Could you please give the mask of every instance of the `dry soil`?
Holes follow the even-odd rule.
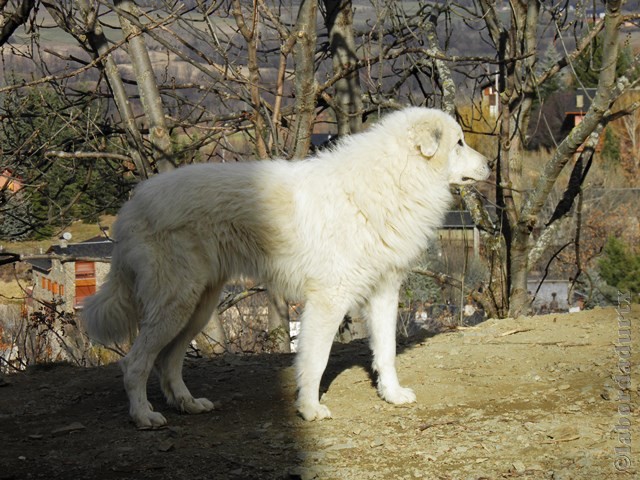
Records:
[[[118,365],[86,369],[65,365],[42,366],[7,378],[0,390],[0,479],[349,479],[480,479],[513,478],[536,479],[638,479],[640,439],[638,406],[640,349],[640,306],[630,310],[609,308],[576,313],[488,321],[478,326],[419,338],[399,347],[398,368],[402,383],[415,389],[419,402],[406,406],[390,406],[377,397],[368,368],[370,356],[366,342],[335,346],[323,383],[324,399],[335,418],[308,424],[296,416],[293,406],[295,389],[291,355],[230,356],[187,361],[184,377],[195,393],[218,401],[217,411],[199,416],[181,415],[165,406],[155,379],[149,387],[151,401],[169,420],[168,428],[151,431],[137,430],[129,419]],[[616,350],[615,345],[632,347],[631,372],[627,376],[626,349]],[[628,319],[632,325],[629,344],[625,324]]]

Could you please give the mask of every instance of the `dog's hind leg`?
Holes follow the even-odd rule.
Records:
[[[322,376],[326,367],[334,338],[339,326],[343,319],[348,307],[342,308],[326,298],[307,299],[301,319],[301,330],[299,338],[299,351],[296,357],[296,370],[298,389],[297,409],[300,414],[306,421],[317,420],[331,417],[331,411],[319,402],[319,389]]]
[[[176,337],[162,350],[156,362],[156,366],[160,379],[162,389],[169,403],[185,413],[196,414],[213,410],[214,406],[212,402],[205,398],[194,398],[183,381],[182,370],[186,350],[193,339],[205,326],[211,320],[218,321],[215,314],[223,284],[215,287],[208,287],[202,295],[194,313],[191,317],[188,324],[181,330],[180,334]]]
[[[162,414],[153,411],[151,406],[147,399],[147,380],[157,358],[161,351],[174,340],[187,325],[190,317],[195,310],[199,295],[184,288],[173,301],[166,305],[159,304],[153,305],[147,305],[144,309],[145,313],[141,323],[138,335],[130,351],[120,363],[124,374],[124,384],[130,403],[130,415],[138,427],[145,428],[154,428],[163,426],[167,423],[165,418]]]
[[[147,381],[157,355],[164,346],[170,342],[173,337],[174,333],[165,328],[160,329],[150,325],[143,325],[130,351],[120,363],[124,376],[124,384],[130,403],[130,414],[133,420],[139,428],[156,428],[165,425],[167,421],[163,415],[153,411],[152,407],[147,398]]]
[[[402,387],[399,383],[395,366],[396,348],[396,331],[399,288],[401,283],[400,279],[388,278],[375,290],[363,310],[367,319],[370,338],[370,343],[373,353],[373,369],[378,375],[377,389],[380,396],[389,403],[396,404],[412,403],[416,401],[416,397],[412,389]]]

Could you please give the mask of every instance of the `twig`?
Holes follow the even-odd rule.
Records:
[[[580,435],[575,435],[573,436],[560,438],[558,439],[554,439],[542,441],[541,444],[554,444],[572,441],[580,439]]]
[[[527,332],[533,330],[532,328],[524,328],[522,329],[514,329],[503,333],[499,335],[499,337],[503,337],[508,336],[519,333]]]
[[[103,159],[107,158],[127,162],[131,162],[134,160],[129,156],[120,154],[104,152],[75,152],[53,151],[47,151],[44,157],[72,158],[70,159]]]
[[[423,424],[418,427],[418,430],[421,432],[433,427],[434,427],[449,425],[457,424],[461,423],[457,420],[442,420],[440,421],[430,422]]]
[[[75,255],[45,254],[22,254],[7,252],[0,252],[0,265],[4,265],[24,261],[45,259],[46,260],[58,260],[62,263],[83,261],[88,262],[94,262],[111,263],[111,257],[73,256]]]
[[[257,293],[265,292],[266,288],[259,286],[255,287],[252,287],[238,293],[231,293],[226,296],[219,304],[217,310],[219,314],[234,306],[241,301]]]

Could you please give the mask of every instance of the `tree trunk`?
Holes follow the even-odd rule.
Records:
[[[269,292],[268,297],[269,301],[268,310],[268,321],[269,341],[272,349],[277,352],[287,353],[291,353],[290,321],[288,304],[282,295],[273,295]]]
[[[7,3],[6,1],[0,2],[2,14],[0,17],[0,46],[5,44],[9,40],[16,29],[25,23],[28,19],[30,14],[36,3],[35,0],[21,0],[15,7],[13,14],[10,14],[4,10]]]
[[[152,157],[155,161],[155,165],[158,172],[168,171],[175,167],[171,142],[168,129],[166,124],[163,106],[159,90],[147,48],[141,30],[131,22],[130,18],[139,18],[140,14],[134,3],[130,0],[115,0],[114,4],[117,10],[123,32],[127,40],[128,50],[139,91],[142,105],[149,124],[149,139],[153,150]]]
[[[261,83],[257,44],[258,36],[258,20],[257,3],[254,2],[253,6],[251,26],[248,26],[242,13],[240,0],[233,0],[233,14],[240,32],[243,36],[247,44],[247,65],[249,73],[249,81],[250,95],[253,108],[253,114],[252,121],[254,125],[256,153],[258,158],[263,159],[268,157],[267,147],[265,141],[265,123],[261,111],[261,102],[260,87]]]
[[[88,0],[79,0],[79,5],[83,13],[85,22],[88,30],[87,39],[90,46],[97,56],[103,56],[102,67],[104,71],[124,128],[128,145],[128,152],[135,164],[137,175],[142,179],[146,179],[152,173],[151,166],[146,156],[143,140],[135,121],[135,117],[121,77],[112,55],[108,53],[108,41],[98,20],[96,10],[89,4]]]
[[[362,114],[363,108],[358,70],[352,68],[358,60],[353,30],[353,13],[351,0],[324,0],[327,13],[326,20],[326,26],[329,33],[329,41],[334,73],[342,78],[335,83],[335,102],[333,106],[335,111],[339,136],[360,132],[362,128]]]
[[[315,114],[317,87],[315,79],[315,56],[317,33],[316,21],[317,15],[317,2],[313,0],[302,0],[299,10],[295,30],[297,40],[294,47],[295,67],[295,92],[296,98],[295,111],[296,115],[294,131],[294,158],[302,158],[306,156],[310,148]]]
[[[226,353],[228,349],[228,340],[224,328],[217,312],[214,312],[211,316],[210,320],[201,333],[196,336],[195,340],[198,347],[206,356],[211,356],[220,355]]]

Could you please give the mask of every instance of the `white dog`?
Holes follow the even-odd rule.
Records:
[[[399,287],[410,264],[419,256],[442,221],[451,201],[450,184],[460,185],[486,179],[490,172],[484,157],[465,144],[461,128],[454,119],[440,111],[413,107],[392,113],[366,132],[343,138],[335,147],[302,161],[278,160],[228,164],[197,164],[161,174],[141,184],[120,211],[114,232],[116,242],[109,278],[96,295],[85,302],[84,317],[90,337],[105,344],[137,337],[126,357],[121,361],[132,418],[140,428],[164,426],[165,417],[151,408],[146,395],[147,378],[155,365],[167,401],[188,414],[213,410],[213,402],[192,396],[182,380],[182,365],[187,346],[211,318],[225,282],[241,274],[261,279],[278,294],[305,300],[296,364],[299,414],[306,420],[330,418],[330,410],[319,402],[319,387],[335,334],[346,313],[356,310],[367,318],[379,395],[394,405],[416,401],[412,390],[399,385],[395,367],[395,337]]]

